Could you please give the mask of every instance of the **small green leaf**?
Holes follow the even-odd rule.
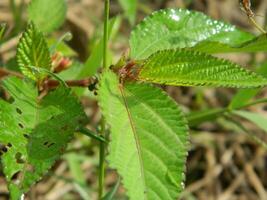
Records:
[[[266,132],[267,132],[267,118],[257,113],[254,113],[246,111],[233,111],[232,113],[241,117],[250,121],[259,127]]]
[[[137,8],[137,0],[119,0],[120,5],[121,5],[125,12],[125,14],[132,26],[133,24],[134,26],[136,16]]]
[[[64,22],[67,10],[67,5],[65,0],[32,0],[30,4],[29,5],[28,10],[29,20],[33,21],[40,29],[43,32],[49,33],[55,30],[61,26]]]
[[[119,189],[120,183],[120,177],[119,177],[116,183],[112,189],[101,199],[104,200],[114,200],[114,196],[115,196],[118,189]]]
[[[18,200],[23,193],[27,192],[32,184],[41,179],[41,178],[59,157],[63,153],[66,146],[77,127],[84,123],[85,115],[82,107],[76,98],[71,95],[70,89],[61,87],[50,93],[42,99],[38,99],[38,91],[32,84],[24,82],[22,80],[12,77],[3,82],[4,87],[14,100],[12,104],[0,99],[0,144],[6,147],[6,152],[2,152],[1,161],[3,165],[3,171],[5,175],[12,200]]]
[[[246,41],[240,44],[235,44],[218,42],[216,41],[204,41],[191,48],[194,50],[209,53],[221,53],[240,52],[253,52],[266,51],[267,49],[267,37],[266,35],[263,35],[256,37],[248,41]]]
[[[188,148],[188,130],[186,121],[181,111],[174,102],[164,93],[158,88],[145,84],[130,83],[119,89],[119,81],[115,74],[107,70],[102,76],[99,88],[99,103],[107,122],[111,128],[111,135],[110,154],[108,158],[111,166],[116,169],[122,178],[123,183],[131,200],[172,200],[177,198],[183,189],[184,174],[186,157]]]
[[[4,35],[6,28],[6,24],[5,23],[1,23],[0,26],[0,42],[1,40]]]
[[[166,9],[164,10],[156,11],[146,18],[132,31],[130,41],[131,57],[135,59],[145,59],[150,55],[160,50],[177,48],[192,47],[202,41],[216,42],[232,46],[237,46],[254,38],[251,34],[238,30],[236,27],[226,23],[211,19],[211,18],[199,12],[191,11],[183,9]]]
[[[35,67],[44,68],[48,70],[50,70],[51,66],[51,60],[48,46],[44,37],[42,33],[38,31],[34,24],[33,23],[29,23],[19,42],[17,49],[17,53],[16,57],[18,65],[19,65],[20,69],[24,75],[34,80],[42,79],[42,78],[46,76],[46,73],[35,73],[32,69],[31,67]]]
[[[234,109],[238,108],[243,105],[247,104],[251,99],[253,97],[259,93],[260,89],[256,88],[258,89],[243,89],[238,92],[232,99],[232,100],[229,105],[229,109]]]
[[[225,87],[248,88],[260,87],[267,84],[267,79],[253,72],[246,70],[238,65],[226,60],[217,58],[207,54],[183,49],[177,49],[175,50],[166,50],[157,52],[148,58],[141,67],[138,79],[143,81],[176,86],[202,86]]]

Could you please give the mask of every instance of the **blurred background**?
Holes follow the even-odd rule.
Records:
[[[191,149],[188,156],[185,189],[181,199],[188,200],[267,200],[267,149],[265,143],[267,139],[267,108],[266,103],[248,107],[249,112],[256,113],[262,123],[257,125],[250,121],[237,117],[233,120],[225,116],[216,116],[204,123],[191,123]],[[26,198],[33,200],[63,200],[96,199],[97,195],[98,151],[98,143],[84,136],[77,135],[70,145],[67,151],[44,178],[31,189]],[[258,31],[250,24],[246,15],[240,8],[239,0],[139,0],[136,9],[127,9],[123,1],[111,0],[111,14],[113,26],[109,50],[110,63],[115,63],[123,53],[128,50],[128,40],[131,29],[147,15],[156,10],[167,8],[185,8],[202,12],[216,19],[231,23],[244,30],[259,35]],[[71,69],[60,75],[65,78],[74,79],[73,74],[79,73],[82,79],[81,69],[83,65],[91,67],[87,74],[93,74],[101,64],[101,46],[103,10],[103,0],[67,0],[68,6],[65,21],[59,29],[47,35],[48,43],[52,44],[67,32],[71,32],[72,39],[61,45],[58,50],[61,57],[68,60]],[[0,0],[0,22],[6,22],[8,26],[4,39],[0,42],[0,66],[16,71],[18,70],[14,57],[20,33],[24,30],[27,20],[27,5],[30,0]],[[183,108],[186,113],[208,109],[210,110],[227,107],[238,91],[233,89],[226,89],[171,87],[163,87]],[[267,68],[266,53],[248,54],[235,54],[217,55],[234,61],[255,71],[259,68]],[[93,130],[97,130],[100,117],[99,110],[93,94],[86,90],[81,91],[77,89],[90,120],[88,127]],[[252,4],[252,8],[256,15],[256,21],[264,28],[266,24],[267,0],[254,0]],[[106,191],[111,190],[118,181],[117,173],[111,169],[107,169],[106,180]],[[5,181],[0,167],[0,200],[8,199],[8,193]],[[123,187],[119,187],[115,200],[121,200],[127,199]],[[255,98],[267,97],[267,89],[262,89]]]

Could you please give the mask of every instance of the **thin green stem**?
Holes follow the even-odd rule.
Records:
[[[267,102],[267,98],[263,98],[263,99],[256,100],[243,105],[232,109],[228,107],[222,108],[218,108],[200,112],[195,114],[189,114],[187,117],[188,121],[190,126],[195,126],[201,123],[208,121],[213,120],[225,113],[230,113],[235,110],[239,110],[245,108],[258,104]]]
[[[15,33],[16,33],[21,29],[22,23],[21,17],[23,9],[24,4],[24,0],[21,2],[19,6],[16,6],[15,0],[10,0],[10,7],[12,12],[14,23],[15,21]]]
[[[103,39],[104,43],[103,54],[103,67],[106,69],[108,66],[107,58],[108,46],[108,32],[109,26],[108,28],[109,17],[110,1],[111,0],[105,0],[105,7],[104,24],[104,34]]]
[[[105,168],[105,153],[106,145],[104,142],[100,142],[99,149],[100,147],[99,158],[99,182],[98,195],[98,199],[101,200],[101,199],[103,195],[104,186]],[[109,16],[110,4],[110,0],[105,0],[104,27],[103,42],[104,40],[103,51],[103,68],[106,69],[108,68],[107,56],[108,50],[108,32],[109,26],[108,28]],[[102,115],[101,123],[101,127],[100,136],[104,138],[106,141],[105,128],[105,121],[103,116]]]
[[[105,142],[100,142],[99,162],[99,176],[98,178],[99,182],[98,195],[98,199],[101,200],[103,195],[104,187],[105,168],[105,148],[106,150]],[[102,116],[101,123],[101,129],[100,136],[106,138],[105,135],[105,121],[103,117]]]
[[[105,138],[100,135],[98,135],[92,131],[84,127],[82,127],[80,128],[76,131],[91,138],[96,140],[100,142],[106,143],[106,142]]]

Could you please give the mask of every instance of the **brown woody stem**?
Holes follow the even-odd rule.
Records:
[[[90,77],[85,79],[79,80],[67,80],[66,83],[69,87],[87,87],[95,81],[93,78]],[[15,76],[19,78],[23,78],[24,76],[20,73],[14,71],[8,70],[4,68],[0,67],[0,79],[1,79],[7,76]],[[44,82],[45,88],[52,89],[56,88],[60,83],[56,80],[47,80]]]

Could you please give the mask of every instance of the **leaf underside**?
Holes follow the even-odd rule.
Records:
[[[21,71],[26,76],[31,79],[35,80],[43,78],[47,74],[39,72],[37,73],[33,71],[31,67],[35,67],[44,68],[48,70],[50,70],[51,66],[51,61],[49,49],[44,37],[42,33],[38,31],[34,24],[33,23],[29,23],[19,42],[17,49],[17,53],[16,58]]]
[[[18,200],[23,193],[27,192],[31,185],[40,179],[44,175],[63,152],[67,144],[71,138],[77,126],[83,124],[85,120],[85,116],[82,107],[76,98],[71,94],[70,89],[61,87],[50,93],[40,101],[37,97],[37,91],[32,84],[24,82],[16,78],[12,77],[3,82],[4,87],[12,97],[13,101],[11,104],[0,99],[0,146],[4,147],[5,151],[1,152],[1,158],[3,166],[3,171],[6,177],[11,197],[14,200]]]
[[[61,26],[64,22],[67,11],[67,7],[66,0],[31,0],[31,3],[30,3],[28,8],[29,20],[33,21],[40,29],[40,31],[44,32],[49,33],[55,30]]]
[[[174,50],[170,50],[160,51],[150,56],[141,67],[141,69],[137,79],[143,81],[176,86],[203,86],[224,87],[247,88],[261,87],[267,84],[267,79],[255,73],[245,69],[236,64],[226,60],[217,58],[207,54],[183,49],[178,49]]]
[[[241,44],[229,44],[221,42],[215,41],[203,41],[197,44],[197,45],[191,48],[194,50],[204,52],[212,54],[213,53],[222,53],[241,52],[258,52],[263,51],[264,53],[267,49],[267,38],[265,34],[264,34],[251,39],[252,40],[245,41]]]
[[[214,42],[218,44],[218,48],[212,50],[215,52],[225,52],[224,48],[232,46],[237,47],[253,39],[253,35],[239,30],[234,26],[220,21],[214,20],[200,12],[186,10],[184,9],[164,9],[153,13],[147,17],[132,31],[130,39],[131,57],[134,59],[143,59],[160,50],[179,48],[192,47],[203,41],[208,42]],[[209,51],[209,47],[205,48],[206,43],[202,43],[202,45],[198,48],[204,51]],[[224,44],[223,48],[220,44]],[[254,45],[255,49],[258,45]],[[249,51],[249,47],[245,50]],[[264,41],[267,41],[266,37]]]
[[[164,93],[159,89],[146,84],[128,83],[123,89],[119,89],[119,83],[118,79],[114,73],[107,71],[102,76],[99,88],[99,103],[107,122],[111,127],[111,135],[110,154],[108,158],[112,167],[118,170],[123,179],[123,183],[127,191],[128,196],[133,200],[172,200],[176,198],[183,189],[184,174],[188,143],[188,131],[186,122],[180,110],[174,102]]]

